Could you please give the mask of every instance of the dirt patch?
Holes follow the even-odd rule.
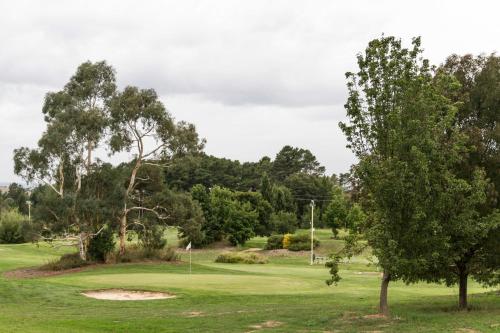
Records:
[[[367,271],[360,272],[362,271],[358,272],[356,272],[353,274],[360,275],[377,276],[382,276],[382,273],[379,272]]]
[[[241,252],[256,252],[263,251],[263,249],[259,248],[251,248],[247,249]]]
[[[347,311],[342,313],[342,319],[345,320],[352,320],[357,319],[359,318],[356,312]]]
[[[175,298],[176,296],[172,294],[168,293],[161,292],[143,291],[135,290],[113,289],[107,289],[103,290],[98,290],[82,292],[81,294],[87,297],[92,298],[103,300],[130,301],[150,300],[165,299]]]
[[[205,315],[204,312],[198,311],[193,311],[189,312],[185,312],[182,314],[186,317],[191,318],[197,317],[201,317]]]
[[[385,315],[381,314],[373,314],[369,315],[366,315],[361,318],[368,319],[387,319],[387,317]]]
[[[38,269],[40,268],[31,268],[19,269],[11,271],[6,272],[2,275],[7,278],[21,279],[32,278],[47,277],[60,275],[79,272],[85,270],[91,269],[99,266],[103,266],[105,264],[97,264],[93,265],[88,265],[88,266],[69,269],[57,271],[43,270]]]
[[[480,333],[480,331],[474,329],[466,328],[459,328],[459,329],[454,332],[457,333]]]
[[[90,270],[101,267],[111,267],[115,265],[135,265],[139,264],[144,265],[156,265],[161,264],[176,265],[180,265],[183,263],[180,261],[173,261],[169,262],[153,260],[144,261],[127,263],[108,264],[104,263],[98,264],[93,264],[82,267],[75,268],[56,271],[46,270],[40,270],[39,267],[23,268],[10,271],[3,273],[3,276],[7,278],[18,279],[49,277],[54,276],[75,273],[83,271]]]
[[[273,328],[278,327],[283,325],[283,323],[278,321],[269,320],[269,321],[264,322],[259,324],[248,326],[251,328],[255,330],[259,330],[269,328]],[[252,332],[256,332],[254,331],[249,331]],[[249,333],[248,331],[247,333]]]
[[[277,249],[275,250],[269,250],[265,251],[267,255],[272,256],[280,257],[291,256],[302,256],[309,255],[310,252],[306,251],[290,251],[286,249]]]

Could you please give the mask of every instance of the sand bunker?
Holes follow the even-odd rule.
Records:
[[[172,294],[159,292],[143,291],[132,290],[114,289],[107,289],[105,290],[101,290],[87,291],[82,293],[84,296],[97,299],[108,300],[126,301],[149,300],[164,299],[175,298],[176,296]]]

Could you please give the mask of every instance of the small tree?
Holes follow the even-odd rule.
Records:
[[[324,216],[326,223],[332,230],[334,237],[337,237],[339,229],[343,227],[347,229],[347,218],[349,209],[348,207],[348,203],[342,190],[339,186],[335,186],[333,192],[332,198],[325,211]]]

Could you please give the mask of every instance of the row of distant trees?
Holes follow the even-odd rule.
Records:
[[[332,273],[331,283],[339,280],[337,262],[341,256],[351,256],[364,248],[357,239],[366,238],[383,271],[380,298],[380,312],[388,314],[388,287],[390,282],[400,280],[409,283],[424,281],[459,285],[459,306],[463,309],[467,308],[467,284],[470,277],[486,285],[498,285],[500,281],[500,215],[499,210],[500,172],[500,128],[498,122],[500,115],[500,56],[450,56],[440,67],[433,67],[422,56],[420,38],[414,38],[411,48],[404,48],[399,40],[393,37],[384,37],[371,41],[363,54],[358,55],[359,71],[347,73],[348,98],[346,106],[348,121],[339,125],[348,139],[348,145],[359,159],[353,174],[359,187],[358,199],[367,215],[366,222],[352,232],[346,248],[328,264]]]

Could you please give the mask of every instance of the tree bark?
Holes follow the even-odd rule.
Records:
[[[467,301],[467,285],[468,275],[465,271],[461,271],[459,275],[459,309],[462,310],[466,310],[468,306]]]
[[[87,173],[90,173],[90,169],[92,161],[92,156],[93,144],[91,140],[89,140],[87,146],[87,161],[86,165]]]
[[[127,203],[128,198],[134,187],[137,173],[142,163],[142,148],[139,152],[136,163],[132,171],[130,179],[129,184],[126,190],[124,200],[124,206],[122,214],[120,221],[120,230],[119,234],[120,238],[120,254],[124,255],[125,251],[125,240],[127,224],[127,216],[128,212]]]
[[[125,252],[125,244],[126,238],[125,240],[126,235],[127,219],[126,207],[125,210],[121,218],[120,223],[119,237],[120,241],[120,248],[119,252],[122,256]]]
[[[86,261],[86,249],[85,244],[86,234],[83,232],[82,231],[79,235],[78,241],[79,253],[80,259]]]
[[[64,180],[65,182],[64,175],[63,162],[61,161],[58,168],[59,172],[59,194],[61,198],[63,197],[64,187]]]
[[[384,270],[381,283],[380,297],[379,312],[381,314],[385,316],[389,316],[388,297],[388,287],[390,280],[390,274],[386,271]]]

